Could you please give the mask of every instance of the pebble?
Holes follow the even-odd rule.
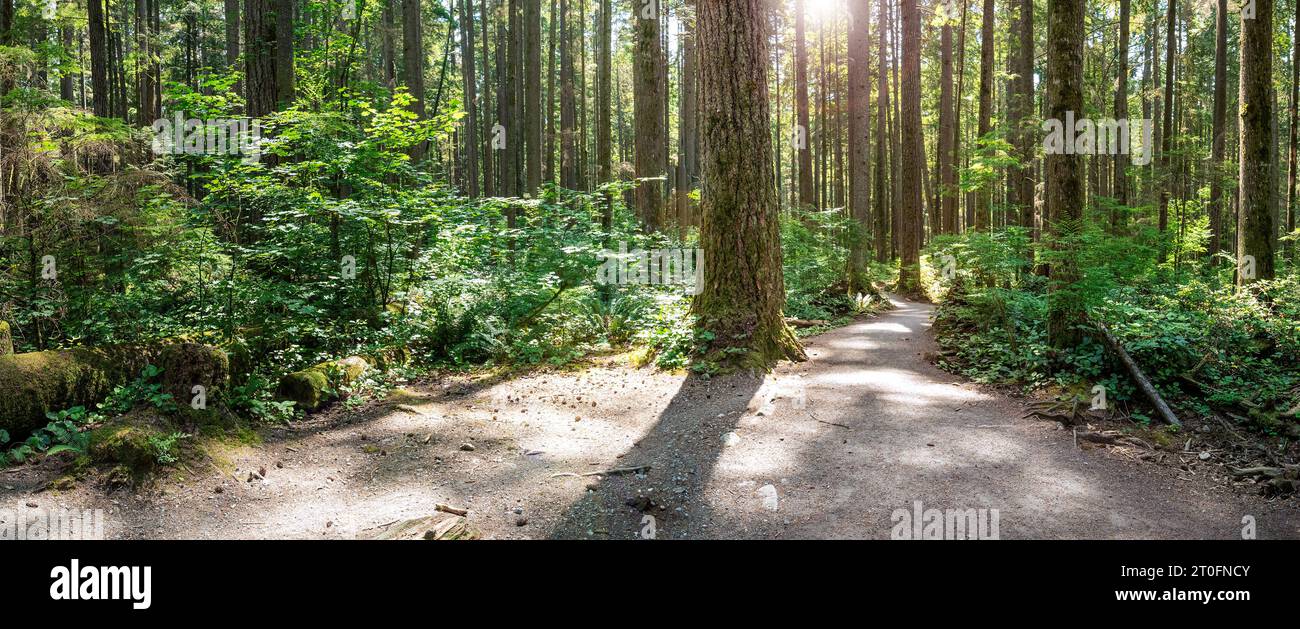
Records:
[[[476,447],[470,443],[464,443],[458,448],[462,451],[475,451]]]

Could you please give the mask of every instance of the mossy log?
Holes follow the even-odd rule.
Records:
[[[228,361],[224,352],[199,344],[181,343],[155,346],[121,346],[44,351],[0,356],[0,427],[16,437],[25,435],[48,422],[45,414],[77,406],[90,406],[104,399],[114,388],[128,383],[137,378],[146,365],[153,364],[164,369],[162,383],[166,392],[172,393],[178,405],[188,405],[194,385],[204,385],[209,401],[224,384],[228,373]]]
[[[330,390],[353,383],[371,368],[371,364],[365,358],[354,356],[345,359],[325,362],[285,376],[280,381],[277,394],[281,399],[293,401],[300,408],[307,410],[315,410],[328,400]]]
[[[0,320],[0,356],[12,355],[14,351],[12,340],[12,334],[10,326],[7,322]]]

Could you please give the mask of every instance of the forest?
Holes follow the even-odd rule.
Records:
[[[871,420],[807,402],[831,393],[866,399],[881,415],[932,412],[897,397],[938,385],[974,387],[1082,441],[1174,467],[1267,497],[1293,494],[1300,470],[1300,277],[1296,248],[1300,3],[1223,0],[0,0],[0,464],[32,468],[32,483],[72,487],[97,474],[119,487],[210,459],[226,481],[269,477],[265,467],[229,464],[216,449],[260,446],[315,424],[391,414],[419,417],[439,386],[472,397],[484,388],[600,374],[609,377],[560,410],[622,404],[614,389],[671,387],[656,431],[709,427],[676,415],[710,407],[742,378],[779,378],[799,390],[749,387],[834,431]],[[520,403],[523,388],[508,389],[474,411]],[[389,455],[395,446],[372,436],[358,451]],[[1020,420],[1015,409],[991,414],[980,427]],[[876,361],[842,377],[826,374],[854,361]],[[643,474],[616,462],[601,479]],[[466,436],[455,456],[482,450]],[[775,512],[775,488],[760,497]]]

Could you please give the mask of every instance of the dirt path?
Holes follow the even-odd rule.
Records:
[[[635,538],[653,515],[657,538],[889,538],[894,509],[911,509],[915,501],[937,509],[997,508],[1001,538],[1239,538],[1244,514],[1256,517],[1259,538],[1300,537],[1300,515],[1295,500],[1270,501],[1228,489],[1202,476],[1182,479],[1173,467],[1142,463],[1102,449],[1079,450],[1070,435],[1049,422],[1021,419],[1022,405],[936,369],[924,357],[935,348],[929,332],[931,306],[898,300],[896,310],[806,340],[810,361],[784,365],[762,379],[744,373],[710,380],[604,364],[575,372],[541,373],[499,382],[446,382],[411,388],[417,394],[348,418],[338,415],[272,431],[263,443],[229,452],[228,473],[209,469],[175,473],[149,491],[105,493],[96,487],[34,493],[51,475],[39,469],[0,475],[0,509],[104,508],[109,538],[349,538],[395,521],[433,514],[438,502],[470,509],[468,521],[490,538]],[[645,465],[649,472],[596,476],[572,475]],[[265,479],[245,480],[262,467]]]

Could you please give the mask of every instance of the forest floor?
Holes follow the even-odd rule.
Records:
[[[288,427],[267,428],[260,443],[229,447],[212,465],[192,463],[141,489],[109,492],[89,481],[66,490],[46,489],[59,472],[51,465],[25,466],[0,474],[0,509],[103,509],[109,538],[349,538],[374,534],[401,520],[433,515],[438,503],[469,510],[465,521],[487,538],[629,539],[638,537],[652,514],[657,538],[888,538],[899,508],[998,509],[1001,538],[1240,538],[1243,515],[1255,516],[1260,538],[1300,538],[1300,506],[1295,498],[1269,499],[1221,480],[1223,475],[1141,460],[1123,449],[1087,446],[1055,422],[1023,418],[1026,402],[941,371],[927,359],[936,349],[929,330],[932,306],[894,298],[896,309],[805,340],[809,361],[784,364],[764,378],[745,373],[709,378],[629,368],[625,356],[598,358],[578,369],[537,372],[511,377],[460,376],[411,385],[394,397],[348,413],[339,408]],[[644,466],[649,470],[587,475]]]

